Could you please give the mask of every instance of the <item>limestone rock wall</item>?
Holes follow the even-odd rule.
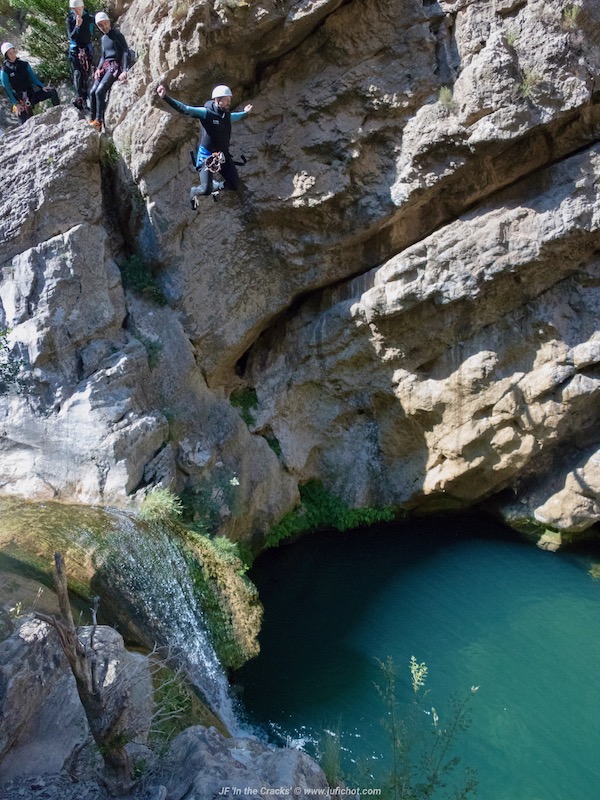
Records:
[[[140,56],[128,82],[112,92],[109,125],[119,157],[108,192],[97,138],[72,122],[78,141],[50,140],[67,111],[50,112],[28,124],[43,157],[56,159],[60,169],[25,170],[17,208],[7,201],[0,216],[8,270],[0,293],[12,343],[25,354],[40,401],[11,396],[9,419],[31,423],[34,440],[70,443],[60,417],[91,422],[86,444],[69,445],[68,466],[51,481],[48,454],[21,434],[5,436],[4,489],[124,501],[151,483],[203,485],[218,501],[225,480],[240,479],[237,510],[224,502],[220,523],[241,538],[262,531],[295,502],[297,483],[316,476],[352,504],[390,503],[405,508],[474,504],[490,497],[513,520],[535,517],[543,526],[581,531],[598,519],[597,430],[598,183],[600,8],[594,0],[446,0],[264,0],[245,4],[236,0],[133,0],[118,6],[120,26]],[[252,100],[253,113],[234,125],[232,153],[248,155],[241,191],[189,211],[187,195],[195,177],[188,158],[197,138],[197,123],[171,111],[155,94],[159,82],[183,102],[200,105],[222,81],[232,86],[237,108]],[[69,289],[64,300],[75,357],[52,344],[66,328],[47,300],[40,307],[35,288],[42,280],[69,283],[55,262],[83,248],[94,260],[81,274],[97,296],[84,331],[73,319],[85,302]],[[134,251],[149,262],[170,304],[159,309],[123,290],[113,262]],[[260,402],[251,434],[228,402],[232,389],[253,387]],[[83,170],[112,213],[66,190]],[[10,171],[20,158],[16,132],[5,137],[1,163]],[[162,350],[158,365],[149,368],[148,341]],[[280,461],[260,434],[279,440]]]
[[[8,332],[1,363],[22,364],[18,382],[0,385],[0,485],[5,493],[32,498],[123,505],[138,502],[149,486],[161,485],[180,492],[188,482],[200,483],[216,509],[214,525],[239,538],[266,530],[270,521],[295,503],[296,484],[285,474],[263,437],[251,436],[239,415],[223,398],[209,391],[178,312],[125,292],[119,267],[126,261],[127,245],[118,217],[114,193],[126,197],[126,190],[115,188],[114,153],[71,109],[59,108],[41,115],[4,139],[0,165],[4,190],[0,202],[1,278],[0,285],[0,326]],[[238,482],[230,500],[221,495],[234,476]]]
[[[372,272],[310,302],[274,334],[269,334],[254,348],[250,373],[259,390],[262,414],[256,424],[272,429],[291,468],[306,477],[326,476],[326,483],[350,503],[416,506],[467,505],[509,486],[517,488],[524,475],[537,474],[537,483],[553,496],[558,482],[567,481],[559,496],[537,501],[533,508],[539,521],[560,527],[586,527],[598,517],[597,501],[588,495],[597,491],[593,454],[597,452],[600,380],[598,316],[600,297],[598,246],[600,150],[597,145],[553,166],[494,197],[494,204],[482,206],[411,247]],[[587,503],[568,509],[580,476],[579,495],[588,493]]]

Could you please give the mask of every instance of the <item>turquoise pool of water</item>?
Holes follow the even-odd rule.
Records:
[[[591,800],[599,796],[600,702],[596,673],[600,658],[600,583],[588,574],[592,561],[600,561],[600,552],[548,553],[522,541],[488,518],[431,518],[369,530],[315,534],[261,556],[252,572],[266,610],[259,657],[240,670],[238,680],[249,719],[277,741],[296,740],[310,752],[325,730],[340,729],[346,773],[357,774],[355,764],[362,761],[376,777],[390,762],[388,742],[380,722],[386,711],[373,685],[383,683],[378,661],[393,657],[398,673],[397,691],[402,713],[408,717],[413,706],[409,664],[411,656],[428,665],[427,693],[422,712],[428,738],[432,718],[423,712],[435,706],[442,726],[450,719],[450,696],[467,696],[472,685],[481,687],[471,699],[472,725],[457,740],[456,754],[461,757],[456,780],[464,764],[476,769],[481,800]],[[442,791],[434,797],[453,796]]]

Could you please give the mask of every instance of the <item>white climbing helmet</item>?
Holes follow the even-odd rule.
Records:
[[[224,85],[217,85],[213,90],[212,95],[212,100],[220,97],[233,97],[232,91],[228,86]]]
[[[110,18],[106,12],[101,11],[101,12],[96,13],[95,18],[95,23],[97,24],[102,21],[109,21],[110,23]]]
[[[2,56],[6,56],[6,54],[9,50],[14,48],[14,45],[8,42],[4,42],[1,46],[1,50]]]
[[[70,8],[79,8],[84,7],[84,0],[70,0]]]

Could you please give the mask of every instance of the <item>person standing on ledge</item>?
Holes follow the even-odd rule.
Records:
[[[168,96],[164,85],[158,85],[157,94],[169,105],[177,111],[188,116],[199,119],[202,130],[202,136],[196,159],[196,167],[200,175],[200,186],[191,188],[190,201],[192,208],[196,209],[196,198],[200,195],[211,194],[212,172],[206,165],[207,160],[217,154],[222,154],[220,172],[224,180],[224,189],[237,191],[239,184],[239,176],[234,162],[229,150],[231,131],[231,123],[244,118],[253,108],[252,104],[247,104],[242,112],[231,112],[232,92],[227,85],[218,85],[213,89],[212,98],[201,107],[189,106]]]
[[[73,104],[80,110],[85,110],[87,106],[89,83],[92,70],[92,47],[91,40],[94,27],[94,18],[84,10],[84,0],[70,0],[70,9],[66,23],[69,42],[69,59],[73,72],[73,76],[76,99]]]
[[[104,123],[107,95],[113,84],[117,81],[125,81],[127,77],[129,51],[127,43],[122,33],[112,26],[108,15],[104,12],[98,12],[95,16],[95,23],[103,34],[101,40],[102,56],[93,77],[95,81],[90,94],[91,117],[89,124],[101,131]]]
[[[29,63],[18,58],[15,47],[10,42],[4,42],[1,46],[1,52],[4,59],[1,74],[1,81],[20,124],[24,124],[33,113],[33,107],[43,101],[50,99],[54,107],[60,103],[56,89],[44,85],[41,80],[34,72]]]

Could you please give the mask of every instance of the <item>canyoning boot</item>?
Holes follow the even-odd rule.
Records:
[[[198,207],[199,203],[199,198],[205,194],[200,186],[195,186],[191,188],[189,197],[191,210],[196,211]]]
[[[99,132],[103,131],[102,130],[102,123],[98,120],[88,120],[88,124],[94,128]]]

